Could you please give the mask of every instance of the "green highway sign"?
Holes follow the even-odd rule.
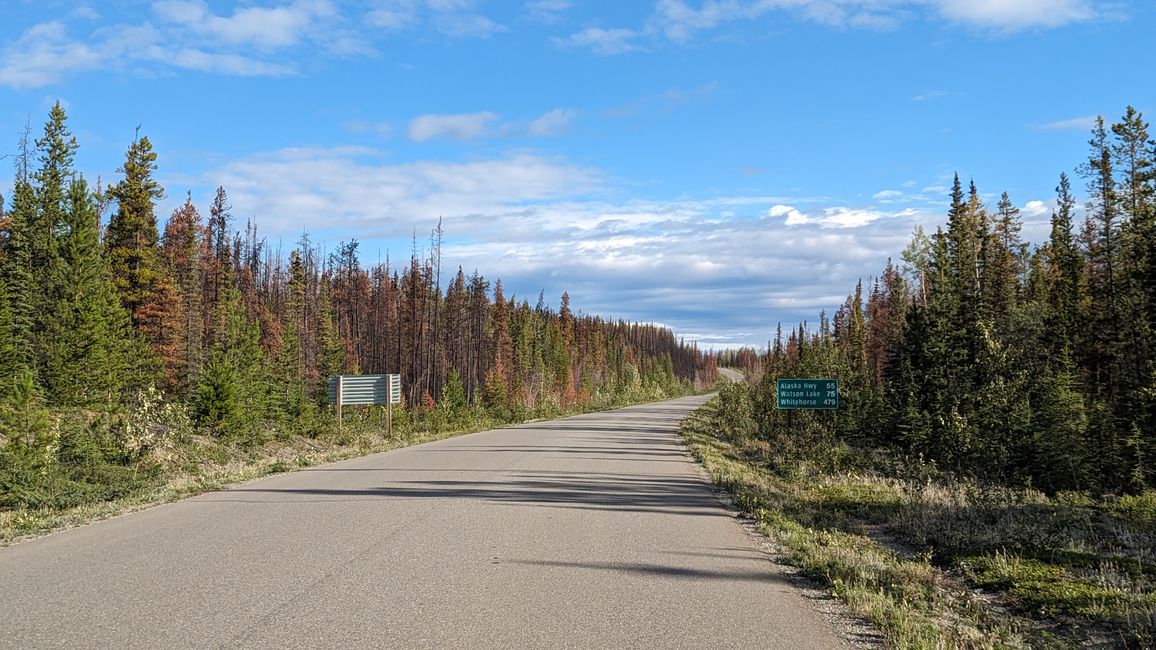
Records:
[[[776,408],[781,409],[810,409],[833,410],[837,409],[839,404],[839,394],[838,379],[776,379]]]

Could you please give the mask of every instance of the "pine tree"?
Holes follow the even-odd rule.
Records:
[[[56,245],[57,261],[50,271],[51,289],[48,294],[49,306],[44,319],[43,367],[42,380],[48,395],[57,403],[83,405],[114,402],[136,368],[133,358],[137,352],[127,316],[119,303],[99,238],[100,226],[95,200],[83,178],[78,176],[69,184],[69,208],[64,212],[60,239]]]
[[[222,293],[228,285],[234,283],[234,275],[231,249],[229,243],[229,231],[231,219],[231,206],[228,202],[227,195],[223,187],[218,187],[212,203],[205,235],[205,243],[201,248],[201,273],[204,284],[202,295],[202,328],[205,344],[210,346],[216,342],[221,325],[215,318],[221,313],[218,308]]]
[[[153,177],[156,166],[156,155],[147,137],[133,140],[126,153],[124,166],[117,170],[125,176],[108,190],[109,199],[117,202],[117,212],[112,215],[105,233],[105,245],[112,267],[112,275],[120,295],[120,301],[132,317],[134,327],[140,328],[142,324],[141,310],[156,299],[156,288],[161,282],[162,274],[157,245],[160,236],[157,231],[154,201],[162,199],[165,193]]]
[[[3,254],[0,258],[0,285],[4,286],[7,336],[3,346],[9,377],[35,371],[33,335],[37,310],[36,304],[40,289],[33,274],[31,232],[36,217],[35,194],[30,178],[29,163],[30,158],[29,137],[30,130],[26,127],[20,142],[20,152],[16,160],[16,176],[11,208],[6,214],[6,223],[2,241]]]
[[[6,283],[0,280],[0,384],[4,378],[16,376],[22,371],[20,356],[17,345],[17,336],[11,308],[9,302],[9,296]]]
[[[986,257],[983,285],[984,289],[983,301],[985,317],[991,320],[997,332],[1004,334],[1009,331],[1011,313],[1017,303],[1023,277],[1026,271],[1025,265],[1026,249],[1020,237],[1022,222],[1019,211],[1012,203],[1005,191],[997,205],[997,214],[991,234],[985,239]]]
[[[1115,181],[1108,131],[1101,117],[1097,117],[1089,143],[1091,151],[1088,161],[1079,169],[1088,180],[1089,199],[1084,234],[1088,260],[1088,276],[1094,319],[1091,329],[1092,337],[1088,342],[1091,377],[1091,385],[1104,392],[1110,401],[1114,402],[1118,389],[1116,369],[1120,346],[1119,335],[1121,329],[1117,311],[1117,275],[1119,251],[1118,238],[1118,194]]]
[[[35,198],[35,211],[28,226],[31,268],[43,271],[50,269],[56,264],[56,244],[64,223],[68,200],[67,184],[73,175],[73,162],[78,145],[67,126],[67,117],[60,103],[56,102],[50,112],[49,120],[45,126],[43,138],[35,140],[41,166],[32,176]],[[42,298],[46,294],[42,291],[37,294]]]
[[[1074,354],[1081,323],[1084,318],[1081,307],[1085,286],[1084,260],[1078,248],[1073,231],[1073,212],[1075,200],[1071,193],[1070,183],[1066,174],[1061,173],[1057,189],[1057,208],[1051,216],[1051,233],[1046,249],[1046,295],[1054,326],[1048,330],[1049,348],[1055,354],[1066,348]]]
[[[348,368],[346,353],[335,320],[329,280],[327,274],[321,277],[319,309],[319,322],[317,334],[317,338],[319,349],[319,369],[322,382],[328,381],[329,377],[344,373]]]
[[[200,215],[188,195],[184,204],[172,213],[164,230],[161,249],[167,276],[172,278],[176,296],[173,312],[177,329],[175,339],[180,342],[174,352],[173,387],[180,392],[188,391],[202,359],[204,344],[202,321],[203,282],[200,252],[203,245],[203,228]]]
[[[163,189],[153,177],[157,157],[148,138],[144,137],[134,140],[127,151],[124,166],[119,170],[125,177],[108,190],[108,197],[117,202],[117,208],[106,229],[105,244],[121,303],[129,313],[134,327],[143,336],[162,363],[169,383],[174,383],[180,371],[178,327],[172,307],[176,299],[176,293],[161,261],[158,245],[158,232],[154,201],[163,198]]]
[[[1156,142],[1149,135],[1149,125],[1132,106],[1128,106],[1121,121],[1110,128],[1115,138],[1111,148],[1114,168],[1119,177],[1117,183],[1120,213],[1126,219],[1120,228],[1121,272],[1118,295],[1121,306],[1122,337],[1127,350],[1121,355],[1120,366],[1121,400],[1117,408],[1131,469],[1127,478],[1131,489],[1141,489],[1150,470],[1144,459],[1156,452],[1156,318]]]
[[[274,370],[277,373],[282,410],[294,415],[298,414],[306,402],[305,383],[305,359],[302,335],[304,328],[304,308],[306,297],[306,281],[304,265],[300,251],[295,250],[290,253],[290,262],[288,272],[288,290],[281,332],[281,344]]]
[[[508,407],[510,398],[513,348],[510,332],[510,310],[503,293],[502,283],[499,279],[495,284],[492,314],[492,339],[494,343],[492,362],[485,378],[485,399],[487,406],[500,410]]]

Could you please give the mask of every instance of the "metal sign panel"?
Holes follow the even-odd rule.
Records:
[[[338,384],[339,380],[341,384],[341,405],[362,405],[385,404],[388,398],[387,375],[366,375],[364,376],[334,376],[329,379],[327,390],[328,398],[331,403],[336,403]]]
[[[837,379],[821,378],[823,379],[776,379],[776,408],[781,409],[809,409],[834,410],[838,408],[839,402],[839,388]]]

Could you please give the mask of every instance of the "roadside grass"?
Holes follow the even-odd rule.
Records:
[[[152,435],[148,445],[138,447],[138,453],[126,459],[125,447],[133,447],[115,427],[100,422],[89,414],[63,413],[57,419],[56,448],[73,433],[87,444],[95,437],[102,447],[116,447],[82,464],[97,470],[78,472],[75,467],[45,471],[43,467],[32,468],[52,481],[24,482],[34,494],[15,495],[34,505],[0,508],[0,548],[57,531],[244,483],[270,475],[515,424],[607,410],[674,397],[647,392],[624,397],[598,396],[569,410],[550,405],[495,417],[481,409],[460,413],[394,411],[393,435],[388,437],[384,408],[348,408],[340,430],[332,417],[316,417],[312,432],[271,430],[252,438],[238,439],[194,431],[185,418],[165,416],[146,423]]]
[[[891,646],[902,648],[1156,647],[1156,493],[1099,501],[1072,492],[1049,497],[1037,491],[980,485],[975,482],[898,478],[914,472],[890,472],[891,463],[856,457],[854,462],[827,463],[828,457],[854,454],[846,448],[814,448],[810,454],[784,454],[750,432],[729,429],[715,399],[683,422],[683,435],[692,454],[701,461],[715,483],[729,491],[743,511],[757,520],[763,532],[782,547],[784,559],[833,592],[855,613],[877,625]],[[831,465],[856,469],[831,470]]]

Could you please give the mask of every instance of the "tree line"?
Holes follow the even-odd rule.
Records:
[[[305,233],[288,254],[272,249],[251,223],[237,230],[225,188],[218,188],[205,217],[189,195],[160,228],[155,208],[165,193],[156,178],[157,156],[147,136],[134,137],[113,185],[92,187],[73,167],[78,145],[59,102],[52,108],[40,139],[26,129],[17,151],[15,182],[7,202],[0,202],[0,404],[35,400],[49,407],[99,411],[113,408],[147,387],[157,387],[169,400],[185,404],[197,426],[211,433],[250,434],[274,421],[300,421],[323,410],[326,378],[339,373],[401,373],[408,409],[431,409],[446,399],[513,419],[546,407],[565,410],[598,400],[658,398],[713,379],[714,361],[664,328],[574,313],[566,293],[555,311],[540,294],[536,305],[505,294],[501,281],[441,268],[441,225],[432,232],[428,256],[415,251],[407,264],[362,266],[356,241],[343,243],[326,257]],[[27,436],[14,417],[0,417],[0,448]]]
[[[973,181],[966,189],[956,174],[945,225],[929,235],[917,229],[898,266],[889,260],[882,274],[865,288],[861,281],[832,318],[822,313],[816,329],[804,324],[784,334],[781,327],[764,355],[748,349],[725,354],[718,362],[743,367],[763,380],[733,405],[737,421],[787,446],[821,438],[920,459],[946,471],[1054,491],[1135,492],[1156,486],[1156,145],[1140,112],[1129,106],[1119,122],[1109,125],[1098,117],[1090,134],[1088,158],[1076,168],[1088,191],[1081,211],[1068,174],[1060,173],[1049,239],[1034,248],[1021,238],[1022,217],[1005,191],[993,208],[985,204]],[[836,415],[809,412],[785,413],[774,409],[774,378],[825,376],[840,378],[842,406]]]

